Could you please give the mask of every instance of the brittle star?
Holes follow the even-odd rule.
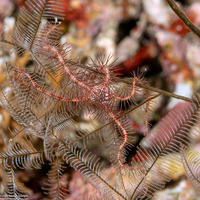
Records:
[[[42,49],[53,52],[53,53],[59,61],[66,74],[70,79],[72,82],[79,86],[84,90],[86,95],[80,98],[68,98],[54,94],[43,89],[39,87],[28,73],[22,70],[18,69],[14,69],[15,73],[15,77],[19,79],[23,84],[30,87],[31,86],[18,75],[22,73],[27,76],[30,81],[31,85],[37,90],[55,99],[66,102],[80,102],[87,101],[93,104],[102,105],[108,113],[109,115],[115,123],[120,129],[121,130],[124,137],[122,144],[120,145],[118,150],[117,157],[119,163],[121,167],[125,167],[121,160],[121,154],[122,150],[125,146],[128,141],[128,135],[126,130],[122,124],[117,118],[113,112],[109,105],[110,105],[111,100],[116,99],[120,101],[125,101],[131,99],[131,98],[135,93],[136,81],[138,81],[138,77],[134,77],[132,83],[132,88],[130,94],[125,97],[122,97],[117,95],[113,93],[112,92],[109,87],[112,82],[109,68],[105,64],[103,61],[99,64],[101,65],[96,65],[98,71],[103,71],[104,75],[104,80],[100,83],[92,87],[86,84],[82,81],[77,79],[70,70],[66,63],[65,62],[62,55],[59,50],[55,47],[53,46],[47,45],[42,47]],[[54,27],[47,33],[49,34],[54,28]],[[146,117],[147,121],[146,126],[148,122],[147,115]],[[47,39],[43,40],[46,42]]]

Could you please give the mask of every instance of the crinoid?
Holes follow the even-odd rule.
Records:
[[[169,181],[181,163],[180,155],[181,145],[188,147],[195,139],[199,132],[190,131],[199,120],[199,98],[191,99],[172,94],[149,86],[141,76],[135,75],[129,78],[120,79],[117,73],[117,64],[108,57],[101,53],[84,65],[70,58],[69,53],[69,44],[60,44],[60,38],[62,34],[60,26],[64,16],[63,5],[63,0],[27,0],[26,7],[21,9],[13,35],[13,41],[0,40],[15,48],[17,54],[21,53],[30,55],[34,63],[32,68],[25,68],[7,64],[9,83],[9,90],[7,85],[1,87],[1,93],[0,100],[2,107],[9,111],[13,118],[18,123],[17,127],[11,129],[8,135],[1,132],[1,139],[5,142],[0,154],[0,167],[5,189],[6,198],[23,199],[31,194],[18,179],[15,172],[21,169],[39,169],[45,163],[50,163],[51,170],[47,173],[48,178],[43,187],[49,199],[66,199],[71,190],[61,181],[63,172],[69,165],[77,171],[96,188],[98,194],[88,194],[88,199],[122,199],[126,200],[145,199],[151,199],[154,193],[164,187],[165,183]],[[149,130],[148,114],[151,109],[151,102],[162,94],[188,101],[167,114],[157,125],[155,129]],[[137,135],[128,114],[140,108],[144,117],[144,124],[145,128],[143,142],[136,146],[135,139]],[[87,122],[87,127],[80,127],[80,120]],[[187,154],[184,158],[184,163],[187,163]],[[114,179],[107,173],[107,168]]]

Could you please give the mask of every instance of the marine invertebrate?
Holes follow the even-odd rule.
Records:
[[[29,195],[25,188],[19,184],[15,174],[15,169],[22,168],[40,168],[45,159],[51,164],[47,186],[49,198],[56,199],[65,199],[69,191],[60,182],[63,167],[63,163],[68,164],[78,172],[97,189],[102,199],[149,199],[153,196],[154,192],[163,188],[166,182],[170,181],[172,175],[181,162],[179,153],[182,145],[190,146],[198,133],[190,133],[193,125],[197,124],[200,106],[198,97],[194,99],[189,99],[153,88],[146,84],[140,77],[135,75],[130,78],[120,79],[115,72],[116,68],[114,63],[101,54],[90,60],[89,65],[83,65],[69,58],[68,54],[69,48],[68,44],[60,44],[61,33],[59,25],[63,18],[62,5],[62,0],[57,1],[51,0],[27,0],[27,6],[21,10],[13,35],[13,42],[2,41],[15,47],[17,52],[29,52],[34,62],[33,69],[19,68],[8,63],[7,67],[11,90],[1,87],[1,93],[0,100],[3,107],[8,110],[19,125],[18,129],[11,130],[11,136],[3,135],[5,143],[0,155],[1,169],[5,181],[5,185],[7,197],[23,198],[24,193]],[[144,139],[143,143],[139,144],[135,153],[128,162],[127,157],[130,149],[135,147],[131,140],[135,138],[135,132],[130,120],[128,119],[127,114],[145,105],[144,112],[146,129],[148,129],[148,118],[147,113],[150,108],[150,102],[161,94],[175,97],[188,101],[180,107],[175,109],[159,122],[156,129],[152,130]],[[89,113],[90,119],[96,122],[91,123],[92,130],[76,130],[76,118],[85,112]],[[109,164],[114,168],[113,173],[116,184],[110,181],[104,171],[106,165],[95,150],[100,147],[109,160]],[[141,88],[146,99],[139,103],[137,101],[139,88]],[[125,106],[127,102],[131,106],[125,111],[119,109],[120,104]],[[89,146],[94,140],[99,142],[92,151]],[[40,148],[34,144],[33,140],[40,140]],[[151,94],[150,90],[157,92],[156,96]],[[123,91],[120,83],[124,84]],[[155,173],[159,171],[159,176]],[[164,166],[164,170],[160,169]]]

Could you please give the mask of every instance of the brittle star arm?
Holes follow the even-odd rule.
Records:
[[[142,195],[141,196],[142,199],[146,194],[148,187],[147,188],[146,176],[145,178],[146,171],[144,167],[139,165],[133,166],[128,166],[122,163],[120,156],[121,156],[121,152],[124,147],[126,144],[128,140],[127,132],[126,130],[121,123],[111,111],[109,109],[109,114],[113,120],[114,120],[117,125],[121,130],[124,136],[124,139],[122,143],[119,147],[117,155],[118,162],[123,169],[128,170],[140,170],[142,174],[143,178],[141,178],[145,180],[145,182],[146,188],[144,194]]]
[[[110,116],[121,130],[123,134],[124,138],[124,139],[122,143],[119,147],[118,151],[117,156],[118,161],[121,167],[126,168],[124,164],[121,162],[121,157],[120,159],[122,149],[123,149],[128,140],[127,132],[126,130],[121,123],[116,117],[112,111],[106,107],[106,108],[108,111]]]
[[[136,80],[135,79],[137,78],[134,78],[132,84],[132,88],[131,92],[128,96],[124,97],[121,97],[115,94],[111,93],[112,96],[117,99],[124,101],[124,100],[128,100],[134,95],[135,91],[135,86]]]
[[[52,46],[44,46],[43,49],[49,50],[55,53],[62,66],[66,73],[70,78],[72,81],[73,82],[80,86],[81,87],[88,90],[89,92],[91,89],[91,87],[90,87],[82,82],[83,81],[78,80],[71,72],[67,65],[66,65],[64,60],[60,53],[57,49],[58,48],[56,48]]]
[[[31,77],[28,73],[22,70],[16,69],[15,70],[15,77],[19,79],[24,85],[29,86],[27,83],[18,76],[18,73],[22,73],[26,75],[30,81],[33,87],[37,90],[41,92],[58,100],[69,102],[78,102],[86,100],[86,97],[78,98],[67,98],[53,94],[53,93],[46,91],[37,86],[33,79]]]
[[[87,85],[85,84],[81,81],[76,78],[71,72],[67,65],[66,65],[62,56],[56,47],[55,47],[48,45],[49,46],[44,46],[43,49],[48,50],[49,50],[55,53],[62,66],[66,73],[70,78],[72,81],[73,82],[77,84],[83,88],[87,89],[89,92],[91,88]],[[56,25],[54,25],[47,33],[45,38],[44,39],[45,42],[43,43],[46,43],[48,39],[48,37],[53,30],[58,26]]]
[[[113,93],[111,94],[113,97],[122,101],[128,100],[134,95],[135,91],[136,82],[138,79],[136,76],[134,79],[133,77],[132,88],[131,92],[128,96],[124,97],[121,97],[114,94]],[[146,120],[145,124],[146,122],[146,131],[145,135],[149,134],[148,133],[148,114],[147,114],[149,106],[149,102],[147,102],[146,108],[145,110]],[[146,93],[148,98],[150,97],[148,90],[144,88],[144,89]]]
[[[77,84],[81,87],[88,90],[89,91],[91,91],[91,87],[85,84],[81,81],[76,78],[71,72],[67,65],[65,64],[64,60],[61,55],[57,48],[50,46],[44,46],[43,49],[49,50],[54,52],[57,56],[57,58],[58,58],[66,73],[67,74],[68,74],[70,78],[73,82]],[[110,76],[109,69],[107,68],[104,65],[100,66],[99,66],[101,70],[102,68],[105,74],[105,78],[104,82],[99,85],[102,85],[107,84],[109,82]],[[58,25],[54,25],[47,33],[45,39],[45,43],[47,40],[49,34],[50,36],[50,34],[57,26]]]
[[[67,65],[65,64],[64,60],[58,50],[54,47],[48,46],[46,46],[42,48],[45,48],[43,49],[54,51],[52,52],[56,53],[57,57],[58,58],[66,73],[67,74],[68,74],[71,80],[78,85],[83,88],[91,92],[93,91],[91,87],[85,84],[81,81],[76,78],[71,72]],[[102,68],[105,74],[105,80],[99,85],[97,86],[101,87],[103,85],[107,85],[109,84],[110,76],[109,69],[103,65],[98,67]]]

